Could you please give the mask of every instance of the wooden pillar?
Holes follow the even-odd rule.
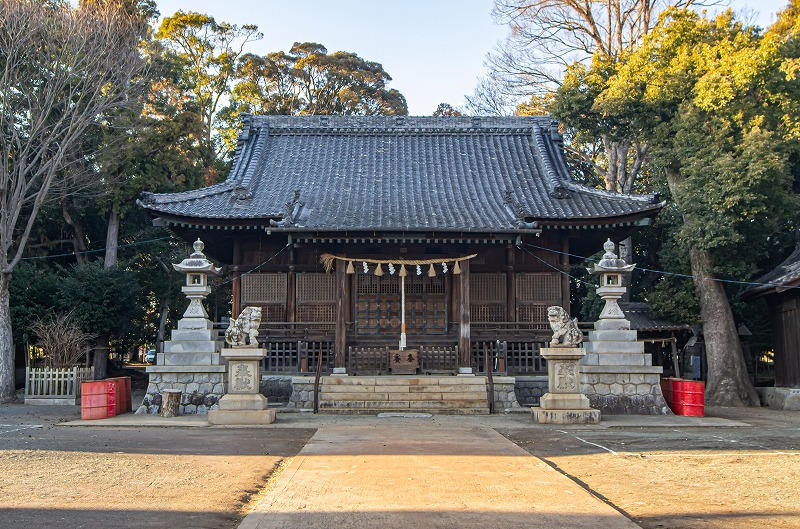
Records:
[[[346,340],[346,323],[347,307],[349,304],[349,298],[347,285],[346,262],[337,259],[335,271],[336,277],[336,316],[335,339],[334,368],[345,368]]]
[[[238,236],[233,241],[233,265],[234,275],[232,283],[232,311],[231,316],[234,320],[241,312],[241,272],[240,270],[242,265],[241,260],[241,242]]]
[[[469,260],[465,260],[460,263],[461,271],[459,282],[459,303],[458,307],[459,319],[459,334],[460,368],[471,368],[471,350],[470,343],[471,339],[470,322],[470,264]]]
[[[293,247],[289,253],[289,270],[287,278],[287,289],[286,314],[287,322],[296,322],[296,273],[295,269],[296,259],[296,251]]]
[[[516,322],[516,303],[515,264],[515,247],[509,244],[507,248],[507,263],[506,302],[507,306],[506,321],[509,322]]]
[[[563,236],[561,243],[561,260],[562,270],[565,272],[561,276],[561,306],[569,313],[570,311],[570,281],[569,274],[570,270],[569,259],[569,237]]]

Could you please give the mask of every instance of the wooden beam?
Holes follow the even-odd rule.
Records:
[[[345,368],[346,330],[346,323],[347,307],[349,304],[349,298],[347,286],[347,275],[345,270],[346,264],[343,260],[337,260],[335,272],[336,276],[336,316],[335,339],[334,364],[334,368]]]
[[[561,243],[561,262],[563,273],[561,275],[561,305],[569,314],[570,310],[570,290],[569,273],[570,269],[569,260],[569,237],[563,236]]]
[[[296,255],[296,251],[293,247],[289,253],[289,269],[287,279],[286,322],[296,322],[296,273],[295,269]]]
[[[465,260],[460,263],[461,271],[459,282],[459,337],[460,367],[465,368],[471,367],[471,337],[470,324],[471,320],[470,315],[470,267],[469,260]]]
[[[232,312],[231,316],[234,320],[241,312],[241,273],[239,269],[241,265],[241,243],[240,238],[234,238],[233,247],[233,265],[235,270],[232,285]]]
[[[515,266],[516,248],[512,245],[508,245],[507,250],[506,261],[507,265],[506,270],[507,277],[506,286],[506,304],[507,308],[506,319],[510,322],[516,321],[516,301]]]

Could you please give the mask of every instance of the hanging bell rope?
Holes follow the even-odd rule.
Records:
[[[384,259],[350,258],[326,253],[321,256],[321,261],[326,272],[332,272],[336,260],[344,261],[348,263],[346,271],[349,274],[356,272],[352,266],[352,262],[361,262],[363,266],[365,273],[368,273],[368,264],[378,264],[376,275],[382,275],[383,272],[380,266],[384,264],[389,265],[401,265],[400,276],[406,275],[405,268],[406,265],[419,267],[423,265],[430,265],[428,274],[432,277],[436,273],[432,265],[439,264],[443,266],[443,271],[447,271],[447,263],[454,263],[452,270],[454,274],[458,274],[462,271],[458,263],[474,258],[477,254],[460,257],[441,258],[416,260],[410,259]]]

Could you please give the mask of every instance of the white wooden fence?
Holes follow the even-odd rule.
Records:
[[[79,404],[81,381],[94,379],[94,368],[78,367],[70,368],[26,368],[25,403],[46,405],[57,404]]]

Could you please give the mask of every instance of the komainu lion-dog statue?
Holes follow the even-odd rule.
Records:
[[[560,346],[576,346],[583,341],[583,333],[578,329],[577,322],[577,318],[571,320],[564,309],[559,306],[552,306],[547,309],[548,321],[553,332],[550,347]]]
[[[258,343],[257,339],[259,326],[261,321],[261,307],[246,307],[235,320],[231,320],[228,328],[225,333],[225,341],[232,346],[237,346],[250,345],[257,348]]]

